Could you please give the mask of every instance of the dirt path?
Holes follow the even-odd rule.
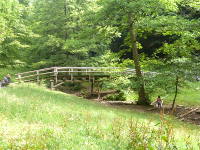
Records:
[[[138,112],[153,113],[160,113],[161,110],[152,106],[145,106],[137,105],[133,103],[129,102],[115,101],[101,101],[94,99],[92,99],[92,100],[110,107],[118,108],[122,109],[138,111]],[[195,108],[191,107],[188,107],[177,105],[175,110],[173,114],[176,118],[182,121],[187,122],[198,125],[200,125],[200,108],[196,107]],[[162,113],[163,112],[166,114],[171,115],[171,105],[164,105],[162,109]]]
[[[86,98],[86,99],[100,103],[109,107],[112,107],[121,109],[125,109],[131,111],[131,110],[140,112],[151,113],[157,113],[157,114],[161,112],[161,110],[152,106],[147,106],[137,105],[132,102],[122,101],[105,101],[96,99],[93,97],[88,97],[90,98]],[[198,125],[200,125],[200,107],[196,108],[192,107],[189,107],[177,105],[175,110],[173,114],[176,118],[182,121],[187,122]],[[162,113],[163,112],[166,114],[171,115],[171,105],[163,105]],[[68,93],[77,96],[81,97],[83,96],[78,93],[66,91],[59,90],[65,93]]]

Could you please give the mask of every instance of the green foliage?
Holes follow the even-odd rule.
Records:
[[[59,65],[62,66],[84,66],[91,59],[98,57],[103,55],[108,48],[110,42],[109,38],[104,37],[101,33],[98,24],[95,24],[95,19],[94,14],[98,8],[95,1],[90,1],[86,0],[78,1],[74,0],[70,1],[61,0],[55,1],[51,0],[47,2],[44,0],[36,0],[33,4],[33,13],[31,16],[32,25],[31,23],[32,30],[40,36],[33,38],[32,42],[32,46],[30,51],[27,55],[31,55],[31,59],[29,59],[29,63],[34,62],[36,63],[41,61],[46,62],[46,65],[51,66]],[[95,60],[97,63],[99,62]]]
[[[29,31],[23,21],[22,16],[24,12],[25,8],[24,6],[20,4],[17,0],[4,0],[0,2],[0,50],[0,65],[14,64],[14,61],[18,59],[22,56],[24,50],[28,48],[28,46],[25,39],[30,36],[29,35]]]
[[[122,91],[118,91],[120,92],[114,94],[110,94],[102,98],[109,101],[125,101],[126,99],[125,95]]]
[[[199,63],[193,55],[199,55],[199,49],[200,45],[199,38],[199,0],[109,0],[50,0],[4,0],[0,2],[0,66],[22,66],[29,65],[31,70],[40,68],[56,66],[105,66],[134,67],[130,48],[133,41],[130,40],[128,20],[131,18],[137,37],[136,45],[139,50],[143,71],[157,71],[164,75],[152,76],[145,76],[145,87],[149,95],[153,95],[157,92],[162,94],[173,93],[174,75],[179,75],[182,81],[193,80],[193,76],[197,76],[199,73],[198,69]],[[125,92],[127,89],[137,91],[142,80],[134,77],[131,81],[126,77],[120,77],[110,83],[106,83],[106,86]],[[148,49],[153,53],[150,57],[146,57],[146,52],[144,52],[144,46],[153,44],[158,45],[152,49]],[[154,35],[162,38],[155,41],[151,39]],[[146,40],[150,41],[147,43],[143,42]],[[164,76],[166,80],[162,80]],[[181,83],[181,86],[185,85]]]
[[[183,1],[179,4],[180,12],[184,17],[189,18],[199,18],[200,16],[200,4],[198,0],[185,0]]]
[[[146,88],[148,92],[155,99],[159,94],[167,99],[167,103],[170,103],[170,98],[172,101],[175,90],[175,86],[176,78],[178,76],[179,80],[178,87],[178,96],[179,102],[177,103],[185,103],[189,104],[189,103],[185,101],[189,101],[190,99],[189,97],[191,97],[191,102],[193,105],[196,101],[198,105],[199,104],[198,99],[196,95],[199,93],[192,88],[187,86],[188,81],[192,83],[193,83],[197,82],[196,78],[199,74],[199,59],[194,57],[192,58],[184,58],[174,59],[170,61],[165,62],[165,63],[158,60],[150,60],[143,62],[145,63],[144,67],[149,70],[154,71],[152,70],[156,70],[158,71],[153,74],[149,73],[150,74],[147,73],[145,77],[146,84]],[[187,89],[191,92],[191,96],[190,94],[188,98],[181,98],[186,94],[182,93]]]
[[[66,86],[68,88],[73,91],[79,91],[83,88],[81,84],[82,83],[67,83],[63,85]]]
[[[138,34],[138,48],[141,49],[145,46],[139,42],[147,34],[166,36],[175,36],[178,38],[173,42],[166,42],[160,43],[161,47],[157,48],[156,55],[163,54],[169,58],[173,59],[177,57],[188,56],[199,50],[199,33],[198,29],[199,25],[199,4],[198,0],[183,1],[181,0],[145,0],[147,1],[140,0],[136,1],[112,0],[95,1],[83,0],[79,1],[75,0],[68,1],[64,0],[51,1],[41,0],[5,0],[0,2],[0,45],[0,49],[1,65],[14,64],[14,60],[26,61],[36,67],[52,66],[56,65],[67,66],[85,66],[89,64],[94,65],[101,65],[103,66],[112,64],[112,61],[107,60],[102,62],[100,60],[109,53],[111,44],[115,38],[124,37],[123,46],[130,46],[130,39],[127,33],[127,20],[128,14],[131,14],[134,20],[134,24]],[[114,59],[118,61],[119,56],[115,54]],[[123,53],[127,50],[125,49],[119,52]],[[37,65],[42,63],[43,65]]]

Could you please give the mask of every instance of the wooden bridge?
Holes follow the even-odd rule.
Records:
[[[70,81],[72,82],[85,80],[91,82],[91,92],[93,89],[93,85],[96,80],[100,78],[106,77],[110,77],[110,76],[119,74],[123,75],[134,74],[136,70],[132,69],[123,68],[113,67],[50,67],[52,68],[48,68],[37,70],[26,72],[16,74],[17,76],[16,80],[17,79],[20,82],[36,82],[40,83],[41,80],[50,80],[51,84],[51,89],[53,89],[59,86],[68,81]]]

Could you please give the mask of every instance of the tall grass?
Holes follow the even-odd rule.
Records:
[[[178,122],[171,118],[163,116],[136,112],[132,110],[121,110],[108,107],[84,99],[54,91],[51,91],[43,87],[39,87],[32,84],[22,84],[18,85],[14,85],[8,88],[0,88],[0,149],[16,149],[25,150],[29,149],[33,150],[44,149],[89,150],[120,150],[131,149],[135,150],[152,149],[198,149],[198,142],[199,128],[195,126],[185,124]]]

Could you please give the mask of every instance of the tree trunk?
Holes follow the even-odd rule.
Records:
[[[150,103],[150,101],[148,95],[145,93],[144,80],[142,73],[140,64],[139,59],[139,55],[137,45],[137,39],[136,30],[135,30],[131,14],[129,14],[128,17],[129,28],[130,38],[131,46],[133,57],[134,62],[135,66],[137,79],[139,80],[139,87],[138,94],[139,98],[138,99],[137,104],[144,105],[149,105]]]
[[[179,78],[180,77],[176,76],[176,80],[175,87],[176,85],[174,100],[173,98],[172,110],[172,114],[174,111],[174,109],[177,96],[178,92],[178,88]]]
[[[67,18],[67,2],[65,1],[65,3],[64,3],[64,16],[65,16],[65,22],[67,22],[67,19],[66,18]],[[66,40],[68,36],[67,30],[66,27],[64,28],[65,31],[64,31],[64,39]],[[65,26],[66,26],[66,25]]]

